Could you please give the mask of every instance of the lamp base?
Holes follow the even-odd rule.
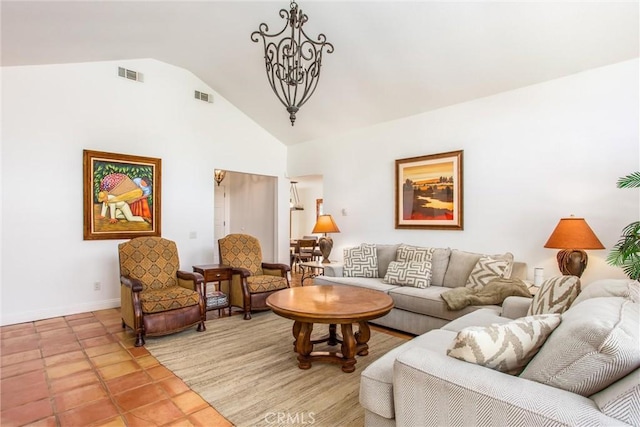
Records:
[[[321,237],[320,236],[318,243],[320,251],[323,257],[322,263],[330,263],[329,257],[333,246],[333,242],[331,238],[332,237],[325,236]]]
[[[564,250],[560,250],[557,255],[557,259],[560,272],[564,275],[572,275],[580,278],[587,266],[588,258],[587,254],[584,250],[569,249]]]

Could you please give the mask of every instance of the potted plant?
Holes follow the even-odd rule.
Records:
[[[626,226],[622,231],[621,238],[613,247],[607,258],[607,262],[611,265],[620,266],[630,279],[636,280],[640,280],[640,221],[635,221]],[[619,179],[617,183],[617,188],[640,188],[640,172],[636,172]]]

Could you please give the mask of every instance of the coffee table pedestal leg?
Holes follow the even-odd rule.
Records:
[[[299,369],[307,369],[311,368],[311,353],[313,349],[313,345],[311,342],[311,335],[313,328],[313,324],[295,321],[293,331],[295,340],[294,344],[295,350],[298,354]]]
[[[342,339],[342,371],[346,373],[350,373],[355,371],[355,367],[356,361],[355,357],[356,351],[356,340],[353,333],[353,328],[351,322],[346,324],[342,324],[341,326],[343,338]]]
[[[340,364],[344,373],[351,373],[355,371],[356,355],[364,356],[368,355],[368,342],[370,338],[370,329],[367,322],[358,322],[359,330],[354,335],[352,323],[341,324],[342,340],[338,339],[336,332],[337,328],[337,324],[329,324],[329,335],[319,340],[311,340],[311,336],[313,329],[313,324],[299,321],[295,321],[293,327],[292,332],[294,339],[293,345],[294,350],[297,354],[298,365],[300,369],[310,369],[313,361],[319,361]],[[313,352],[314,345],[325,342],[332,346],[341,344],[340,353],[334,352]]]
[[[367,322],[359,322],[359,331],[355,335],[357,346],[356,350],[358,355],[363,356],[368,355],[368,342],[370,338],[370,330],[369,326]]]

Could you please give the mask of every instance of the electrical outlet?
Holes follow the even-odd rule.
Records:
[[[101,289],[101,282],[97,281],[99,282],[94,282],[93,289],[94,287],[94,291],[100,291]]]

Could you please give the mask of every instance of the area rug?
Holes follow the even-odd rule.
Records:
[[[364,368],[390,350],[407,341],[372,329],[368,356],[357,356],[356,371],[348,374],[341,371],[340,365],[316,362],[309,370],[299,370],[293,349],[292,322],[270,312],[254,313],[252,320],[244,321],[241,315],[207,321],[207,331],[199,334],[194,328],[174,335],[146,339],[146,347],[157,360],[169,369],[232,423],[238,426],[310,425],[319,426],[363,426],[364,412],[358,401],[360,374]],[[326,334],[329,325],[315,325],[313,337]]]

